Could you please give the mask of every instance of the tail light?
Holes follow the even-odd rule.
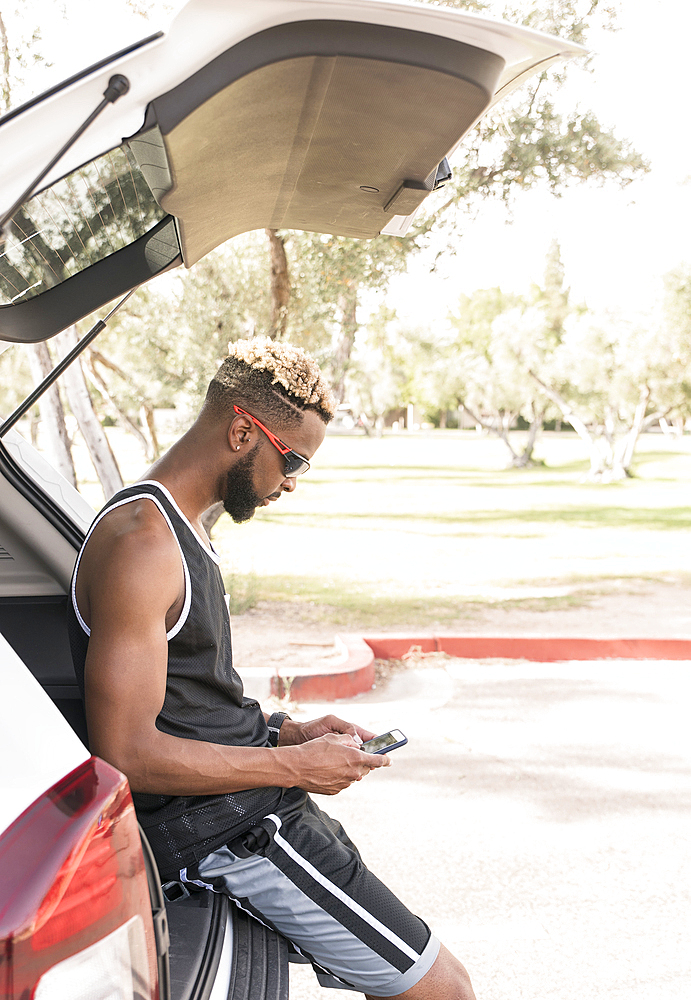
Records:
[[[0,836],[0,1000],[155,1000],[159,998],[156,946],[149,893],[137,823],[127,781],[119,772],[94,756],[43,794]]]

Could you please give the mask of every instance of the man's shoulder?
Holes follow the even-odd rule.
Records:
[[[124,503],[118,503],[102,512],[93,529],[85,550],[85,555],[98,558],[99,563],[122,558],[138,563],[153,559],[165,561],[172,559],[179,561],[178,544],[168,521],[156,503],[146,496],[137,496]]]
[[[81,555],[75,584],[77,601],[82,614],[92,630],[97,629],[105,622],[109,628],[124,622],[136,621],[147,616],[164,616],[184,595],[184,580],[179,546],[158,506],[146,499],[137,498],[128,503],[114,506],[104,511],[95,524]]]

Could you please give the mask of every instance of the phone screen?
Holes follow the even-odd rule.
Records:
[[[391,746],[398,741],[391,732],[376,737],[364,743],[360,749],[366,752],[374,753],[386,747]]]

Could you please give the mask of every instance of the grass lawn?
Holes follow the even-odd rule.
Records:
[[[355,629],[442,627],[473,617],[479,604],[542,610],[584,604],[595,594],[636,587],[643,580],[691,582],[689,487],[691,483],[691,436],[673,440],[659,433],[644,435],[638,445],[634,478],[618,484],[596,485],[582,482],[589,466],[584,448],[574,433],[544,433],[536,453],[545,464],[529,470],[506,470],[506,450],[498,439],[477,436],[473,430],[390,434],[378,440],[356,435],[329,435],[294,493],[259,511],[250,523],[235,526],[225,515],[213,530],[233,611],[237,614],[257,605],[265,610],[289,607],[308,619]],[[126,483],[141,477],[147,466],[140,449],[130,436],[115,428],[108,431]],[[74,452],[82,491],[97,510],[103,504],[103,494],[78,436]]]
[[[583,601],[591,595],[644,580],[686,579],[689,572],[689,493],[691,438],[671,439],[649,433],[640,440],[635,478],[619,484],[596,485],[580,482],[589,467],[581,444],[573,433],[545,433],[537,452],[546,464],[531,470],[504,470],[505,450],[499,441],[469,432],[440,431],[393,435],[377,440],[356,436],[328,436],[309,473],[302,477],[294,494],[259,512],[251,522],[236,527],[224,516],[213,534],[235,610],[240,612],[258,602],[293,602],[320,620],[355,628],[438,625],[472,614],[477,603],[523,604],[536,610]]]

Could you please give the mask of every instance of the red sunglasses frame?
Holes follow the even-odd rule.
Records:
[[[285,464],[285,474],[287,478],[293,478],[306,472],[310,467],[309,461],[291,448],[269,430],[255,417],[247,411],[234,404],[233,409],[237,414],[248,416],[266,435],[272,444],[274,445],[284,458]]]

